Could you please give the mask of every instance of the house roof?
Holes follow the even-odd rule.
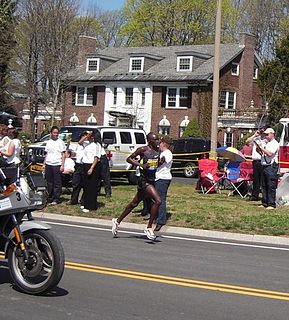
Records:
[[[214,44],[207,45],[196,45],[178,46],[156,47],[129,47],[107,48],[101,50],[97,50],[94,54],[89,54],[89,58],[96,57],[100,57],[100,72],[96,73],[92,72],[86,72],[86,65],[82,65],[71,71],[66,75],[65,79],[73,82],[82,81],[172,81],[185,81],[190,82],[206,80],[212,77],[213,73],[214,55]],[[244,50],[244,45],[236,44],[221,44],[220,69],[221,69],[230,62]],[[130,57],[144,57],[151,60],[150,67],[146,68],[144,72],[139,72],[135,73],[129,72]],[[193,56],[193,70],[184,72],[176,71],[177,67],[177,56],[183,56],[187,54],[189,56]],[[106,68],[102,69],[101,65],[103,57],[112,57],[111,62]]]

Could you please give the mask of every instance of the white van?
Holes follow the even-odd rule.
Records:
[[[110,164],[111,172],[114,176],[119,176],[126,175],[131,183],[135,182],[135,172],[133,167],[126,160],[129,155],[139,147],[146,145],[147,141],[145,132],[141,129],[120,127],[87,126],[86,126],[67,126],[60,128],[60,134],[68,136],[68,141],[71,140],[70,147],[73,151],[74,147],[78,141],[80,134],[85,131],[96,129],[100,131],[102,140],[106,146],[107,144],[106,150],[108,159]]]
[[[100,131],[102,140],[106,146],[106,150],[110,165],[112,176],[127,176],[130,183],[135,183],[135,172],[133,167],[126,160],[129,155],[139,147],[147,144],[146,135],[144,130],[135,128],[117,127],[91,126],[83,125],[79,125],[75,126],[65,126],[60,128],[60,137],[69,145],[68,149],[75,150],[81,134],[85,131],[90,131],[96,129]],[[28,146],[28,153],[36,156],[38,162],[42,162],[39,156],[44,159],[44,149],[46,141]]]

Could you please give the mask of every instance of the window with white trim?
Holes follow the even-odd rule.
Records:
[[[192,71],[193,59],[193,57],[191,56],[183,56],[181,57],[177,57],[177,71]]]
[[[76,105],[81,106],[92,106],[93,104],[93,96],[94,92],[93,91],[93,87],[77,87],[76,94]]]
[[[239,76],[239,64],[237,63],[232,63],[231,68],[231,74],[237,76]]]
[[[225,132],[224,137],[224,145],[228,147],[231,147],[233,144],[233,133],[231,132]]]
[[[236,107],[236,92],[230,91],[220,91],[219,104],[219,106],[224,108],[227,109],[235,109]]]
[[[89,58],[88,60],[87,58],[86,72],[99,72],[99,58]]]
[[[166,107],[179,108],[188,107],[188,88],[173,88],[169,87],[167,88],[166,103]]]
[[[130,61],[129,72],[143,72],[144,66],[144,57],[139,57],[137,58],[130,58]]]
[[[126,88],[125,91],[125,105],[132,105],[133,103],[133,88]]]
[[[158,134],[159,133],[161,135],[169,135],[170,133],[170,126],[159,126]]]
[[[253,71],[253,79],[256,80],[258,79],[258,69],[255,65]]]

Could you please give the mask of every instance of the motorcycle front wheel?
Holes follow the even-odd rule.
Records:
[[[8,250],[8,265],[12,279],[17,287],[23,292],[30,294],[39,294],[44,293],[54,288],[60,282],[64,269],[64,252],[61,244],[57,237],[49,230],[30,230],[23,234],[26,249],[28,256],[28,260],[25,262],[22,251],[16,246],[11,245]]]

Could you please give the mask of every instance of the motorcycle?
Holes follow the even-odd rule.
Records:
[[[19,290],[25,293],[37,295],[51,290],[58,284],[62,277],[64,270],[64,252],[61,244],[57,237],[50,231],[50,226],[45,223],[39,221],[35,221],[32,216],[32,211],[43,209],[47,203],[47,199],[46,182],[41,173],[29,172],[18,178],[16,183],[11,184],[3,188],[0,194],[0,250],[5,252],[5,257],[8,261],[8,265],[11,277],[14,283]],[[0,168],[0,181],[6,180],[9,175],[9,168]],[[28,218],[24,219],[25,215]]]

